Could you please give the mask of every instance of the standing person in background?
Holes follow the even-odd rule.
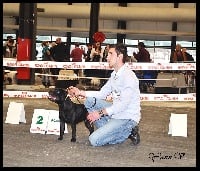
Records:
[[[53,49],[57,44],[55,42],[51,42],[51,45],[49,49],[50,53],[52,58],[51,57],[52,61],[55,61],[53,57]],[[58,75],[56,74],[58,69],[56,68],[50,68],[50,73],[51,71],[52,75]],[[52,78],[54,82],[55,85],[56,83],[57,77],[53,76],[52,77]]]
[[[102,62],[107,62],[107,57],[109,49],[109,45],[108,43],[105,47],[103,54]]]
[[[8,40],[7,41],[3,47],[3,58],[16,58],[17,56],[17,48],[16,43],[14,46],[14,39],[13,39],[9,37],[8,36]],[[5,66],[4,69],[11,70],[11,71],[15,71],[17,69],[14,67],[9,67]],[[9,84],[13,83],[11,82],[13,81],[9,81]]]
[[[91,53],[93,46],[92,44],[88,43],[87,46],[87,51],[84,58],[85,58],[85,62],[91,62]],[[87,77],[92,77],[93,69],[84,69],[84,75]],[[90,85],[91,81],[91,79],[86,78],[84,81],[86,85]]]
[[[17,49],[15,45],[14,44],[14,39],[8,39],[7,43],[3,46],[3,57],[6,58],[16,58],[17,54]]]
[[[70,57],[72,58],[72,62],[82,62],[82,59],[84,52],[79,46],[81,45],[79,43],[75,43],[75,47],[71,52]],[[75,69],[74,72],[76,75],[79,75],[79,69]]]
[[[43,49],[42,50],[42,61],[53,61],[53,59],[50,52],[49,46],[49,42],[45,41],[43,41],[41,45],[42,45]],[[51,68],[42,68],[42,74],[46,74],[47,75],[42,75],[42,83],[47,89],[50,85],[50,79],[49,74],[51,74],[50,69]]]
[[[112,71],[113,70],[102,70],[100,71],[102,76],[102,77],[106,78],[106,79],[101,79],[100,82],[100,86],[103,86],[106,82],[107,80],[108,77],[109,78]],[[108,44],[107,44],[104,49],[103,55],[102,62],[107,62],[107,58],[109,50],[110,45]]]
[[[104,51],[102,47],[101,48],[101,43],[100,42],[96,42],[93,48],[92,49],[91,54],[91,58],[92,62],[101,62],[103,57],[103,53]]]
[[[56,62],[63,62],[70,61],[70,57],[68,56],[67,55],[67,46],[62,42],[61,38],[57,38],[56,40],[56,44],[57,45],[53,46],[52,51],[52,56]]]
[[[8,36],[7,39],[7,40],[3,46],[3,58],[16,58],[17,56],[17,44],[14,45],[14,39],[11,38],[13,38],[12,36]],[[12,78],[6,76],[5,70],[9,70],[14,71],[17,69],[13,67],[9,67],[5,66],[3,68],[3,81],[8,81],[10,85],[11,83],[12,85],[12,80],[13,82]]]
[[[81,45],[79,43],[75,43],[75,47],[71,52],[70,57],[72,58],[72,62],[82,62],[82,59],[84,52],[79,46]]]
[[[92,47],[91,56],[91,61],[94,62],[102,62],[103,54],[104,50],[101,46],[101,43],[100,42],[96,42],[93,48]],[[94,77],[105,78],[105,72],[101,69],[93,69],[92,76]],[[100,86],[101,88],[101,84],[100,82]],[[100,81],[101,83],[101,80]]]
[[[60,62],[68,62],[66,61],[70,62],[70,58],[71,57],[67,56],[67,47],[62,41],[60,37],[59,36],[56,40],[56,45],[52,47],[51,51],[53,59],[55,60],[53,61]],[[51,74],[55,75],[59,75],[60,68],[54,68],[53,71],[53,73]],[[55,80],[56,82],[56,79]]]
[[[139,82],[134,72],[124,64],[127,58],[127,49],[125,45],[121,44],[115,45],[110,45],[107,60],[109,67],[114,69],[109,79],[100,91],[96,91],[93,93],[82,90],[72,86],[67,89],[69,95],[79,97],[85,97],[85,101],[84,104],[87,109],[89,113],[87,118],[94,123],[97,129],[89,136],[89,140],[92,146],[101,146],[111,144],[116,144],[121,143],[130,138],[135,146],[137,144],[140,142],[140,138],[138,130],[138,125],[141,118],[141,114]],[[112,102],[106,100],[109,95],[112,95]]]
[[[53,54],[53,48],[57,45],[56,42],[51,42],[50,51],[51,54]]]
[[[92,49],[92,44],[88,43],[87,46],[87,51],[85,55],[84,54],[85,62],[90,62],[91,61],[91,57],[90,57]]]
[[[86,52],[85,51],[85,47],[81,46],[80,50],[81,49],[83,51],[82,60],[84,59],[85,62],[85,56]]]

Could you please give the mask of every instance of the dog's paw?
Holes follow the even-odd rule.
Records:
[[[58,140],[63,140],[63,137],[59,137]]]
[[[76,142],[76,138],[72,138],[71,141],[72,142]]]

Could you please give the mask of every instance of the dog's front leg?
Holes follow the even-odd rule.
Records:
[[[76,142],[76,125],[77,124],[73,123],[71,124],[72,134],[71,142]]]
[[[65,122],[61,121],[60,122],[60,138],[59,136],[58,140],[63,140],[64,130],[65,132]]]

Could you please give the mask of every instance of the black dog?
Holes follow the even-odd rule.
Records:
[[[72,134],[71,142],[76,142],[76,124],[78,124],[80,122],[84,121],[85,125],[88,129],[90,133],[94,132],[94,126],[87,119],[88,112],[84,105],[85,104],[78,104],[71,101],[70,97],[67,96],[67,92],[63,89],[59,88],[55,88],[55,89],[49,91],[49,94],[48,99],[53,102],[57,103],[59,108],[60,129],[60,137],[57,139],[62,141],[65,129],[65,123],[71,124]]]

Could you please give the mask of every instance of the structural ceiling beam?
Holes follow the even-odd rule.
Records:
[[[171,36],[183,36],[196,37],[196,32],[183,32],[169,31],[165,31],[149,30],[150,31],[144,30],[132,30],[114,29],[99,29],[99,31],[106,33],[115,33],[128,34],[132,34],[145,35],[143,34],[150,35],[154,35]],[[89,28],[84,28],[66,27],[59,27],[53,26],[55,27],[43,26],[37,26],[37,30],[55,31],[73,32],[89,32]],[[19,25],[3,25],[3,28],[8,29],[19,29]]]
[[[111,6],[100,6],[99,17],[99,19],[112,20],[122,20],[149,21],[182,22],[196,22],[196,9],[194,8],[171,8],[165,7],[167,8],[149,7],[148,8],[142,7],[129,7],[123,8],[125,7]],[[38,17],[42,17],[63,18],[67,18],[74,19],[72,18],[81,19],[89,19],[90,17],[90,6],[88,5],[57,5],[56,3],[56,6],[52,3],[41,4],[39,3],[38,2],[37,7],[41,9],[44,9],[44,12],[38,12]],[[19,14],[19,3],[3,3],[3,16],[18,16]]]

